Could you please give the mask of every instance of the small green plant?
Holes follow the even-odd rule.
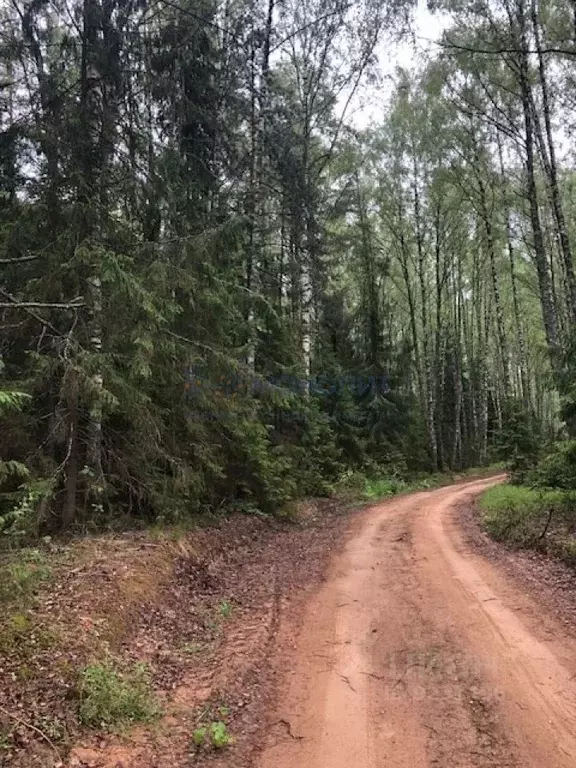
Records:
[[[219,613],[221,617],[226,619],[230,617],[232,613],[233,609],[232,604],[226,600],[222,600],[219,605]]]
[[[0,631],[0,654],[11,654],[17,652],[22,652],[25,646],[24,640],[31,626],[31,622],[27,616],[23,614],[13,614],[6,619]]]
[[[205,743],[208,730],[207,726],[203,726],[196,729],[193,733],[193,741],[196,747],[201,747]]]
[[[216,749],[221,749],[232,744],[232,738],[228,730],[226,723],[220,720],[212,723],[210,727],[210,736],[212,745]]]
[[[203,747],[214,750],[220,750],[232,744],[234,740],[228,729],[227,724],[222,720],[218,720],[206,725],[200,725],[193,733],[192,739],[195,747],[199,749]]]
[[[31,622],[28,616],[20,613],[16,613],[9,617],[8,622],[8,628],[13,632],[18,635],[25,633],[29,630],[31,626]]]
[[[83,671],[81,677],[79,717],[82,723],[88,726],[107,730],[126,727],[137,722],[149,722],[160,716],[160,709],[152,691],[149,669],[146,664],[138,663],[131,671],[121,671],[110,661],[88,665]]]

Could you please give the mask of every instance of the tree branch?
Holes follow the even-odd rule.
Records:
[[[0,265],[18,264],[31,261],[37,259],[39,255],[29,255],[24,257],[14,258],[0,258]]]
[[[28,314],[43,325],[55,333],[56,337],[65,335],[59,331],[56,327],[35,312],[32,308],[21,305],[18,300],[5,290],[0,287],[0,294],[9,300],[12,303],[2,305],[8,308],[21,308]]]
[[[16,299],[11,300],[7,302],[0,302],[0,308],[29,309],[76,309],[86,306],[83,301],[75,301],[67,303],[33,302],[27,302],[19,301]],[[5,296],[5,292],[0,289],[0,292]]]
[[[519,48],[509,47],[502,47],[489,49],[460,45],[448,40],[447,42],[435,41],[437,45],[447,50],[453,49],[460,51],[485,55],[489,55],[500,56],[504,54],[537,54],[537,51],[527,49],[523,50]],[[547,54],[555,54],[569,56],[576,56],[576,48],[568,49],[551,47],[542,49],[540,53]]]

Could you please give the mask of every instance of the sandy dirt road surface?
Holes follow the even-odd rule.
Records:
[[[327,580],[310,601],[302,628],[289,655],[287,677],[276,715],[285,735],[271,739],[259,761],[259,768],[485,768],[576,768],[576,641],[551,617],[542,617],[542,608],[499,570],[467,547],[457,522],[457,507],[502,478],[492,478],[407,496],[373,507],[353,522],[344,551],[333,560]]]

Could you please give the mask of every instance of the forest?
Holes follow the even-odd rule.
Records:
[[[383,75],[378,62],[390,47],[414,40],[414,4],[381,0],[9,0],[0,9],[0,528],[11,542],[65,530],[96,530],[187,518],[208,511],[234,509],[264,514],[280,512],[301,496],[323,496],[358,474],[406,478],[421,472],[455,471],[505,460],[520,478],[535,472],[543,484],[576,488],[576,334],[576,182],[573,137],[576,126],[576,5],[573,0],[437,0],[431,9],[445,20],[441,36],[408,66]],[[356,118],[365,95],[387,91],[386,107],[368,121]]]

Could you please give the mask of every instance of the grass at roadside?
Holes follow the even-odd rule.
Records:
[[[445,472],[403,477],[380,475],[365,477],[362,490],[362,499],[369,501],[379,501],[399,494],[427,490],[449,485],[462,479],[468,478],[488,476],[501,470],[502,466],[497,464],[481,468],[473,468],[457,473]]]
[[[24,549],[5,555],[0,561],[0,604],[16,602],[21,605],[32,597],[35,591],[40,584],[50,578],[51,569],[45,554],[37,549]]]
[[[481,522],[487,533],[493,538],[515,548],[531,548],[559,558],[571,566],[576,568],[576,493],[568,491],[532,488],[507,484],[491,488],[485,491],[480,498]]]
[[[83,671],[81,677],[79,718],[82,723],[88,726],[105,730],[122,729],[138,722],[149,722],[159,717],[161,712],[152,690],[150,672],[145,664],[136,664],[133,669],[121,671],[108,659],[104,662],[88,665]]]

